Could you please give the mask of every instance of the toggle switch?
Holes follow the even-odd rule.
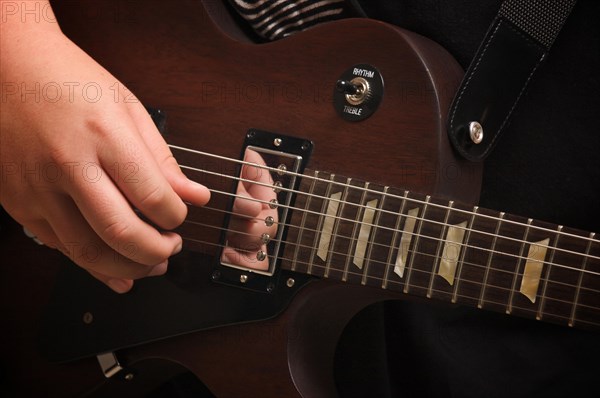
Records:
[[[376,68],[367,64],[358,64],[345,71],[336,82],[334,94],[334,106],[339,115],[346,120],[351,121],[360,121],[366,119],[374,113],[382,100],[383,94],[383,78]]]

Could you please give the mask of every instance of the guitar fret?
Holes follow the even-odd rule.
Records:
[[[364,264],[368,243],[369,237],[371,233],[373,225],[373,221],[376,211],[378,199],[367,202],[362,210],[362,218],[360,224],[358,235],[353,257],[353,264],[357,266],[360,270],[364,270]]]
[[[309,265],[313,263],[319,235],[316,226],[321,220],[321,215],[319,211],[322,206],[324,192],[328,185],[323,183],[322,173],[318,171],[314,171],[306,175],[310,178],[302,178],[299,190],[307,193],[303,195],[298,195],[296,207],[298,209],[292,212],[292,216],[288,230],[287,240],[295,243],[293,251],[285,245],[286,258],[282,262],[283,267],[290,270],[301,273],[309,273]],[[287,261],[291,261],[291,266],[287,266]]]
[[[310,187],[306,196],[306,200],[299,227],[297,230],[298,232],[295,246],[291,264],[291,271],[296,271],[297,266],[298,262],[298,257],[302,243],[302,239],[305,228],[307,217],[308,212],[317,180],[319,175],[319,171],[315,171]]]
[[[477,305],[478,308],[483,308],[484,300],[485,295],[492,263],[492,258],[493,258],[496,245],[500,228],[503,220],[505,216],[505,212],[500,212],[499,217],[497,224],[492,241],[488,258],[486,266],[481,290],[478,304]]]
[[[331,269],[333,257],[336,239],[338,235],[339,227],[346,202],[347,201],[348,189],[352,179],[348,178],[346,181],[346,185],[342,194],[340,202],[339,209],[336,208],[335,214],[334,216],[336,217],[332,233],[333,238],[330,242],[328,246],[328,251],[329,255],[326,262],[326,267],[324,277],[329,277]]]
[[[347,282],[350,272],[351,263],[353,263],[354,256],[350,255],[355,248],[358,242],[358,238],[357,234],[359,229],[360,222],[358,221],[362,213],[361,209],[364,207],[365,200],[366,200],[369,183],[367,182],[363,188],[361,198],[358,205],[358,210],[356,211],[356,215],[350,238],[350,243],[348,246],[347,256],[344,268],[344,273],[341,281]]]
[[[418,216],[419,216],[420,208],[416,207],[409,210],[404,218],[404,224],[398,249],[397,257],[393,272],[403,279],[406,267],[409,251],[414,235],[414,230]]]
[[[527,239],[529,232],[531,223],[533,221],[530,217],[527,221],[527,227],[526,227],[518,255],[517,262],[513,276],[512,286],[510,290],[506,312],[508,314],[512,313],[513,302],[515,291],[516,291],[518,271],[525,251],[525,246],[527,243]]]
[[[381,223],[381,218],[382,210],[384,207],[386,197],[389,187],[385,186],[383,190],[381,198],[376,214],[375,218],[373,222],[373,227],[369,241],[366,256],[366,263],[364,269],[363,279],[360,284],[366,285],[368,276],[373,252],[375,244],[375,237],[378,231],[378,228]]]
[[[447,230],[439,265],[438,275],[442,277],[451,287],[454,284],[458,262],[458,258],[460,254],[464,240],[465,230],[467,224],[466,220],[461,222],[462,223],[450,225]]]
[[[473,213],[470,218],[469,222],[467,226],[467,230],[466,235],[464,240],[465,244],[465,248],[462,251],[459,258],[458,265],[456,273],[456,283],[453,290],[451,301],[453,303],[457,303],[457,298],[459,285],[462,279],[462,271],[465,258],[469,244],[471,232],[475,218],[475,217],[479,210],[478,206],[473,206]]]
[[[543,279],[543,283],[540,295],[540,301],[536,315],[536,320],[541,320],[543,316],[543,311],[545,306],[546,300],[546,292],[548,287],[548,283],[556,251],[563,226],[559,225],[557,228],[556,237],[552,246],[550,255],[548,261],[548,266],[544,275]]]
[[[454,201],[449,201],[449,203],[444,219],[442,228],[440,232],[440,236],[436,251],[434,263],[430,277],[429,284],[426,297],[431,299],[434,281],[436,273],[434,270],[436,267],[436,262],[438,263],[438,267],[441,267],[442,260],[440,255],[442,250],[443,245],[445,247],[444,241],[444,237],[448,228],[448,223],[450,211],[454,205]]]
[[[564,227],[561,231],[560,238],[557,235],[558,242],[555,242],[556,249],[553,253],[553,259],[548,261],[546,288],[544,295],[543,317],[545,321],[567,325],[570,318],[577,292],[580,277],[584,271],[579,268],[583,265],[583,260],[582,255],[587,249],[588,243],[587,234],[584,235],[579,231]],[[580,286],[585,287],[585,279]]]
[[[600,285],[600,242],[595,236],[590,241],[590,249],[587,255],[587,262],[585,266],[585,273],[582,278],[582,282],[579,296],[577,302],[577,309],[575,315],[574,323],[578,326],[585,326],[594,325],[597,329],[600,324],[600,318],[599,305],[600,293],[598,288]]]
[[[589,237],[589,241],[586,248],[585,255],[582,261],[581,270],[579,276],[574,299],[571,312],[568,323],[570,327],[574,326],[577,307],[578,305],[580,293],[584,275],[586,271],[586,268],[588,260],[588,256],[590,252],[593,240],[595,236],[595,233],[590,233]]]
[[[344,280],[346,262],[351,251],[351,246],[353,239],[352,232],[355,225],[354,219],[358,210],[357,203],[362,195],[362,182],[351,179],[340,179],[338,183],[344,185],[343,194],[343,202],[338,211],[338,220],[336,228],[336,237],[332,244],[330,262],[329,269],[330,267],[329,278],[337,280]]]
[[[315,256],[318,256],[318,250],[320,239],[322,235],[324,219],[324,215],[329,202],[329,200],[323,199],[322,202],[319,213],[317,224],[315,230],[315,236],[313,242],[310,256],[308,265],[307,274],[314,274],[313,270],[314,266]],[[330,182],[327,183],[325,192],[323,196],[326,198],[330,197],[330,194],[332,186],[331,182],[335,178],[332,173],[329,178]]]
[[[519,291],[522,294],[533,304],[535,304],[540,281],[548,246],[550,242],[549,237],[543,240],[530,243],[527,257],[524,268]]]
[[[600,241],[577,230],[449,201],[325,173],[314,172],[314,177],[301,179],[299,190],[308,194],[298,196],[287,236],[289,244],[284,246],[285,254],[281,259],[281,266],[285,269],[351,283],[377,287],[440,300],[549,322],[595,328],[600,327],[597,286],[600,281]]]
[[[430,269],[420,267],[423,272],[430,273],[428,280],[421,280],[426,283],[426,297],[447,301],[451,301],[454,291],[454,286],[456,282],[459,259],[467,250],[464,240],[467,222],[465,218],[465,213],[470,213],[470,207],[453,201],[449,202],[444,201],[438,202],[432,200],[425,218],[433,220],[433,225],[426,225],[421,235],[427,238],[427,245],[422,238],[419,252],[428,254],[425,258],[416,259],[421,263],[429,264]],[[413,285],[417,282],[413,279]]]
[[[413,244],[413,252],[410,257],[407,267],[407,276],[405,284],[403,289],[403,293],[408,293],[409,291],[410,283],[413,267],[414,260],[416,256],[422,228],[424,221],[424,217],[426,213],[429,202],[431,198],[428,194],[425,200],[422,213],[423,215],[419,221],[418,219],[418,224],[417,231],[415,234],[416,239]]]
[[[317,228],[320,232],[320,235],[317,253],[317,257],[321,258],[324,261],[328,261],[333,233],[334,227],[337,223],[337,218],[336,218],[340,204],[340,200],[343,192],[337,192],[330,195],[327,192],[328,199],[324,201],[323,205],[326,209],[324,218]]]
[[[382,289],[386,289],[388,284],[389,279],[389,275],[392,269],[392,262],[394,251],[394,247],[396,244],[403,212],[406,204],[406,199],[409,191],[404,191],[400,207],[396,221],[393,234],[391,241],[387,260],[386,265],[387,263],[385,274],[382,283]],[[401,255],[401,247],[398,251],[397,257]]]

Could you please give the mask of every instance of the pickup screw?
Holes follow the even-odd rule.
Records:
[[[483,138],[483,129],[480,123],[476,121],[474,121],[469,123],[469,129],[470,137],[473,143],[478,144],[482,142]]]
[[[278,147],[281,146],[282,142],[282,139],[280,138],[275,138],[274,141],[274,146]]]
[[[84,323],[89,325],[90,324],[93,322],[93,314],[90,312],[85,312],[83,315],[83,321]]]
[[[243,274],[241,275],[240,276],[240,282],[244,284],[245,283],[247,282],[248,278],[248,276],[244,274]]]
[[[220,279],[221,277],[221,273],[217,270],[212,273],[211,278],[214,281],[216,281]]]

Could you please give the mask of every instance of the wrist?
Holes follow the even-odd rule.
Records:
[[[3,53],[7,46],[18,43],[25,39],[29,40],[32,36],[37,37],[48,34],[61,32],[59,25],[51,6],[48,0],[24,1],[20,2],[4,0],[0,0],[0,40],[1,41]]]

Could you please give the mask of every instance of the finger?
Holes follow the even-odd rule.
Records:
[[[163,273],[166,269],[166,259],[160,259],[157,263],[146,265],[137,263],[115,251],[102,240],[97,235],[90,227],[69,197],[57,197],[48,205],[51,212],[48,217],[48,222],[52,227],[64,247],[69,258],[86,270],[96,272],[111,278],[139,279],[146,276]],[[122,249],[133,257],[138,250],[137,244],[133,243],[123,242]]]
[[[114,291],[118,293],[125,293],[129,291],[133,286],[134,281],[130,279],[118,278],[114,278],[107,276],[95,271],[87,270],[92,276],[105,284]]]
[[[160,263],[181,250],[182,242],[180,235],[170,232],[161,232],[139,218],[111,180],[107,178],[103,178],[94,183],[88,183],[77,178],[70,187],[70,194],[76,205],[72,210],[78,214],[76,216],[85,218],[85,222],[99,239],[115,252],[135,263],[146,265],[154,265]],[[59,232],[54,224],[62,225],[63,234],[69,234],[68,227],[72,220],[70,214],[65,212],[63,221],[54,214],[49,215],[53,220],[52,224],[60,238]]]
[[[203,206],[210,200],[210,192],[208,188],[189,179],[182,171],[164,139],[157,129],[151,118],[145,108],[139,104],[131,104],[130,108],[130,113],[137,127],[140,134],[149,150],[157,161],[160,169],[172,188],[179,196],[183,200],[197,206]]]
[[[119,120],[120,125],[116,126],[109,123],[92,127],[103,131],[98,132],[97,136],[108,136],[108,139],[99,142],[98,156],[101,167],[107,172],[123,194],[133,206],[141,211],[147,218],[160,227],[166,229],[173,229],[182,223],[187,213],[187,207],[168,182],[153,155],[147,146],[130,116],[126,115],[115,115],[115,120]]]
[[[32,239],[32,240],[38,244],[47,246],[54,249],[58,249],[64,252],[64,246],[60,242],[58,238],[51,227],[45,220],[40,218],[40,219],[26,221],[23,225],[23,228],[25,235]]]
[[[27,226],[24,226],[24,231],[26,235],[34,240],[47,246],[59,250],[68,257],[74,253],[72,250],[70,253],[66,246],[62,244],[47,220],[39,219],[27,222]],[[118,293],[124,293],[130,290],[133,285],[133,279],[128,279],[111,277],[99,272],[90,269],[86,269],[92,276],[104,283],[113,290]],[[150,270],[143,271],[157,275],[165,272],[166,267],[151,267]],[[79,257],[91,259],[89,255]],[[91,246],[96,248],[99,246],[95,245],[88,245],[88,249]],[[101,270],[102,265],[96,267]],[[71,243],[70,248],[74,247]],[[81,264],[77,264],[84,268]],[[72,242],[70,239],[68,242]]]

